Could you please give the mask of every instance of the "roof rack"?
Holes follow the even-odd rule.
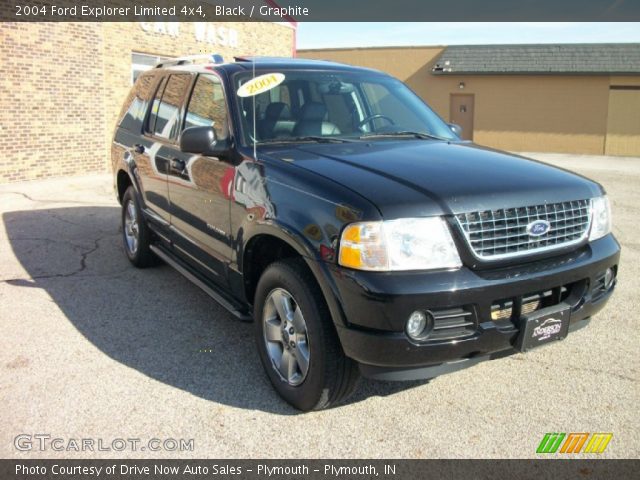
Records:
[[[289,57],[267,56],[234,56],[234,60],[237,62],[249,62],[264,63],[282,61],[295,61],[296,58]]]
[[[155,68],[161,68],[171,66],[176,66],[197,63],[195,62],[206,60],[206,63],[212,63],[219,64],[224,63],[223,57],[218,54],[201,54],[199,55],[194,55],[186,56],[170,59],[163,60],[156,64]]]

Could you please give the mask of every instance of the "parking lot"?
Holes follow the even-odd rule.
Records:
[[[588,328],[576,332],[557,345],[491,362],[427,382],[395,383],[363,381],[349,404],[326,411],[299,415],[276,395],[264,374],[253,343],[251,324],[238,322],[210,298],[167,265],[140,271],[130,266],[122,250],[119,229],[120,210],[112,192],[109,174],[0,185],[0,399],[0,455],[5,458],[169,457],[382,458],[532,457],[545,432],[613,432],[613,437],[603,457],[640,457],[639,313],[638,284],[640,261],[640,158],[625,158],[530,154],[535,157],[591,177],[604,184],[613,203],[614,233],[623,247],[618,288],[607,308],[594,318]],[[16,450],[13,439],[20,434],[45,434],[64,439],[104,439],[105,445],[119,439],[194,439],[192,451],[96,451]]]

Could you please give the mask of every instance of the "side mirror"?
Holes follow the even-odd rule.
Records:
[[[448,125],[449,127],[457,136],[462,137],[462,127],[454,123],[449,123]]]
[[[217,139],[215,131],[213,127],[188,127],[182,133],[180,139],[180,151],[188,153],[200,154],[206,156],[222,156],[228,152],[228,144],[226,139],[222,140]]]

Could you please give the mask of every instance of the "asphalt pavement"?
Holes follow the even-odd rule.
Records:
[[[349,404],[325,411],[300,414],[278,398],[264,374],[253,343],[251,324],[239,322],[201,291],[166,265],[140,271],[130,266],[123,252],[119,230],[120,211],[112,191],[110,174],[0,185],[0,456],[6,458],[226,457],[323,458],[516,458],[535,457],[536,448],[546,432],[613,432],[613,437],[602,457],[640,457],[639,310],[638,289],[640,246],[640,158],[628,158],[530,154],[535,157],[596,179],[607,188],[613,204],[614,233],[623,246],[618,288],[607,307],[589,325],[556,345],[490,362],[426,382],[394,383],[363,381]],[[120,452],[117,439],[123,439],[128,446]],[[46,449],[41,452],[38,434],[42,434]],[[92,452],[83,440],[94,440]]]

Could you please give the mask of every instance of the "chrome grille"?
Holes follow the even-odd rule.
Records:
[[[588,234],[590,223],[590,200],[585,200],[573,201],[531,206],[471,212],[456,215],[456,219],[465,237],[475,256],[482,259],[497,259],[518,256],[567,246],[578,243]],[[527,230],[527,225],[536,220],[545,220],[551,225],[548,232],[538,237],[530,236]]]

